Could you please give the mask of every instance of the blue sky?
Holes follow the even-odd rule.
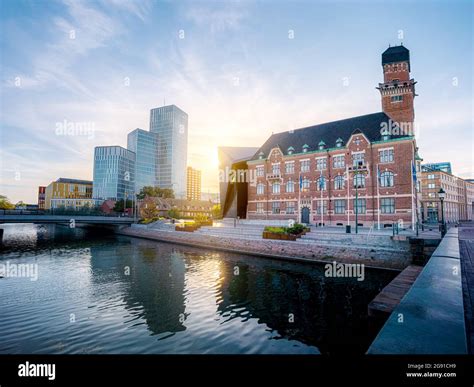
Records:
[[[92,179],[93,148],[98,145],[126,145],[126,133],[138,127],[148,129],[149,108],[174,103],[189,114],[189,165],[203,170],[203,191],[217,192],[216,147],[220,145],[260,146],[271,133],[382,110],[376,85],[382,81],[381,54],[388,46],[403,43],[411,52],[412,77],[418,81],[415,108],[420,153],[426,162],[451,161],[456,175],[473,178],[473,7],[470,1],[362,1],[339,2],[293,1],[228,2],[218,1],[133,1],[111,0],[89,1],[1,0],[0,27],[1,70],[0,116],[1,134],[0,161],[1,177],[0,192],[14,201],[36,202],[37,185],[46,185],[59,177]],[[57,127],[66,122],[91,128],[90,132],[63,136]]]

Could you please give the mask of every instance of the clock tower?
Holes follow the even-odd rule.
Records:
[[[402,45],[398,46],[390,47],[382,53],[382,63],[384,78],[384,82],[379,84],[378,89],[381,93],[382,105],[382,109],[391,119],[399,124],[403,128],[413,128],[414,116],[414,107],[415,87],[416,81],[410,78],[410,61],[409,50]]]

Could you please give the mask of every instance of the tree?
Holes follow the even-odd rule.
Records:
[[[175,198],[174,193],[172,189],[166,188],[155,187],[149,186],[144,186],[137,195],[138,200],[139,199],[143,199],[147,197],[169,198]]]
[[[222,213],[220,204],[217,204],[212,207],[212,215],[214,219],[218,219],[222,217]]]
[[[171,218],[177,219],[181,217],[180,211],[177,208],[173,208],[168,211],[168,216]]]
[[[145,197],[145,198],[141,204],[140,209],[140,214],[141,218],[147,219],[151,219],[156,218],[159,216],[159,211],[157,207],[157,205],[154,199],[150,197]]]
[[[4,210],[8,210],[16,208],[15,207],[15,205],[14,205],[10,202],[6,196],[2,195],[0,195],[0,209]]]
[[[113,208],[113,211],[118,212],[124,212],[124,200],[118,200],[115,204]],[[133,207],[133,201],[129,199],[127,199],[126,202],[126,208],[130,208],[129,209]]]

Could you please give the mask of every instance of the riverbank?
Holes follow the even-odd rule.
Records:
[[[353,244],[337,244],[337,236],[333,236],[334,244],[319,244],[317,240],[307,241],[291,241],[269,240],[254,238],[227,237],[200,233],[189,233],[166,230],[131,227],[116,230],[117,234],[163,242],[167,242],[209,249],[247,254],[271,258],[278,258],[291,261],[328,263],[335,260],[342,263],[358,263],[373,268],[403,270],[411,261],[410,250],[405,248],[405,242],[400,242],[400,248],[395,248],[357,245]]]

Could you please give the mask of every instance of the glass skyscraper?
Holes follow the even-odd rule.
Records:
[[[93,199],[97,202],[108,200],[113,200],[134,199],[135,173],[135,153],[120,146],[100,146],[95,148],[94,155],[93,190]]]
[[[186,192],[187,145],[188,129],[188,115],[183,111],[174,105],[170,105],[151,109],[150,115],[150,132],[158,134],[158,178],[157,185],[162,188],[172,188],[177,198],[186,198]]]
[[[128,134],[127,141],[127,149],[134,152],[136,156],[135,167],[135,190],[137,194],[144,186],[159,186],[158,177],[158,134],[150,132],[137,128]]]

